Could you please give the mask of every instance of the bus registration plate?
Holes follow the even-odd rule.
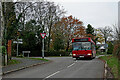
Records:
[[[80,58],[84,58],[84,56],[79,56]]]

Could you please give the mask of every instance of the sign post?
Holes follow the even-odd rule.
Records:
[[[16,56],[18,56],[18,48],[19,44],[23,44],[22,39],[17,39],[17,41],[14,41],[12,42],[17,44],[17,52]]]
[[[42,57],[44,60],[44,39],[46,35],[46,33],[40,33],[40,34],[43,39],[42,40],[43,43],[42,46],[43,44],[42,49]]]

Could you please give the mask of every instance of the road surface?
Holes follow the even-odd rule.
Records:
[[[104,64],[101,60],[97,59],[89,60],[76,60],[70,57],[50,57],[46,58],[52,60],[52,62],[50,63],[37,66],[29,68],[19,71],[4,75],[3,78],[41,78],[45,79],[50,78],[103,78],[104,74]]]

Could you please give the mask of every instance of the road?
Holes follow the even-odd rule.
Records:
[[[52,60],[52,62],[50,63],[37,66],[29,68],[19,71],[4,75],[3,78],[45,78],[43,79],[52,78],[103,78],[104,72],[104,64],[101,60],[97,59],[89,60],[76,60],[70,57],[50,57],[46,58]]]

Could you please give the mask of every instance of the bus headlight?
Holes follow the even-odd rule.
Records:
[[[73,56],[76,56],[76,54],[73,54]]]
[[[89,55],[93,55],[90,53],[86,54]]]

